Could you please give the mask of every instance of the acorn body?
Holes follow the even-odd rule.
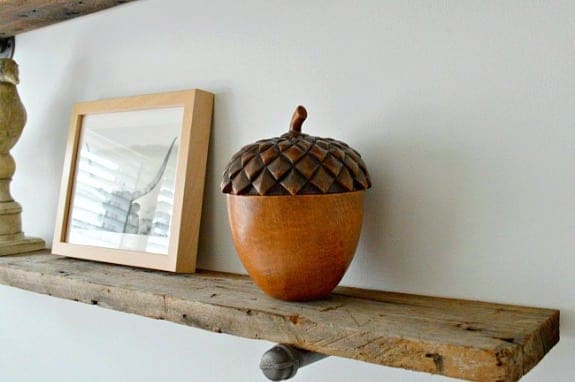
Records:
[[[308,113],[300,105],[294,114],[290,132],[279,137],[260,141],[242,148],[232,159],[225,171],[221,189],[227,196],[228,215],[234,244],[240,258],[249,275],[264,292],[275,298],[291,301],[304,301],[325,297],[337,286],[353,258],[360,235],[363,217],[364,190],[371,186],[366,166],[359,154],[344,143],[328,138],[312,137],[301,133],[301,125]]]

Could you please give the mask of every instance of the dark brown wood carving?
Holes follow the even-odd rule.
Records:
[[[365,190],[372,186],[367,168],[359,153],[345,143],[334,139],[315,137],[301,133],[301,127],[307,116],[304,106],[298,106],[292,118],[290,131],[282,136],[258,141],[244,147],[234,155],[224,172],[221,188],[222,192],[237,195],[277,195],[322,194],[338,193]]]

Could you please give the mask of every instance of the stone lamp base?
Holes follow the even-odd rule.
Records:
[[[0,179],[0,256],[10,255],[44,249],[45,245],[44,239],[30,237],[26,237],[21,230],[21,215],[22,209],[19,203],[11,199],[8,188],[9,180],[5,179]],[[0,159],[0,175],[2,174],[2,161]]]
[[[43,239],[37,238],[21,236],[23,238],[5,242],[0,242],[0,256],[12,255],[22,253],[35,251],[45,249],[45,243]]]
[[[9,151],[16,144],[23,130],[26,120],[26,112],[18,94],[16,87],[19,81],[18,68],[16,62],[9,58],[0,58],[0,256],[32,251],[45,248],[45,243],[42,239],[26,237],[22,231],[21,216],[22,208],[19,203],[14,200],[10,193],[10,183],[15,171],[15,162]]]

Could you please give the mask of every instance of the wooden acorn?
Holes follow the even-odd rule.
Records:
[[[325,297],[333,290],[342,278],[352,259],[359,239],[363,217],[364,190],[370,188],[371,184],[367,168],[359,153],[344,143],[330,138],[320,138],[301,133],[301,127],[307,116],[304,106],[298,106],[293,116],[289,132],[279,137],[257,141],[244,147],[234,155],[224,172],[221,190],[227,194],[228,215],[235,247],[243,264],[256,284],[270,296],[287,301],[303,301]]]

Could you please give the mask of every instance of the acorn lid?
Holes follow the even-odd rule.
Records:
[[[232,157],[224,172],[221,187],[222,192],[239,195],[279,195],[328,194],[364,190],[372,187],[367,168],[359,153],[344,143],[330,138],[314,137],[301,133],[301,127],[307,116],[307,110],[302,106],[298,106],[293,115],[289,132],[279,137],[261,140],[245,146]]]

